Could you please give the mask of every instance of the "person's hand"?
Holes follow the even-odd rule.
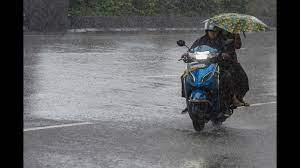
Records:
[[[218,54],[213,55],[215,54],[209,54],[209,56],[207,57],[210,62],[217,63],[219,60],[220,62]]]
[[[231,59],[230,55],[226,53],[222,53],[221,56],[222,59],[225,60],[230,60]]]
[[[185,54],[182,54],[181,58],[185,63],[189,62],[190,58],[189,59],[189,54],[187,53],[183,53]]]
[[[211,54],[209,54],[207,58],[208,59],[212,59],[214,56]]]
[[[240,49],[242,44],[241,39],[239,34],[235,34],[235,36],[234,45],[235,49]]]
[[[185,54],[182,54],[181,58],[184,58],[189,56],[189,54],[187,53],[183,53]]]

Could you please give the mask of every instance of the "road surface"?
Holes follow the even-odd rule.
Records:
[[[243,47],[237,51],[238,58],[248,75],[250,83],[250,89],[245,98],[249,103],[255,104],[251,107],[237,109],[231,117],[219,128],[215,128],[209,122],[201,133],[194,132],[189,116],[180,114],[185,104],[185,100],[180,96],[181,90],[180,76],[184,68],[184,63],[176,61],[187,49],[176,46],[176,41],[180,39],[185,40],[190,46],[202,33],[120,33],[45,35],[24,35],[24,168],[84,168],[113,168],[117,167],[128,168],[270,168],[276,167],[276,32],[257,33],[247,34],[247,38],[242,37]]]

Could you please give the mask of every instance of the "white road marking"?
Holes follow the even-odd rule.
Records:
[[[93,124],[95,123],[87,122],[81,122],[83,123],[78,123],[66,124],[58,125],[48,126],[40,127],[28,128],[24,129],[24,132],[38,130],[48,129],[57,128],[68,127],[73,126],[84,125]],[[274,101],[273,102],[269,102],[261,103],[250,104],[250,108],[252,106],[259,106],[269,104],[275,104],[278,102]],[[244,108],[242,107],[237,107],[240,108]]]
[[[276,46],[263,46],[259,47],[256,47],[257,50],[257,48],[268,49],[272,48],[276,49]],[[245,48],[243,47],[237,50],[246,50],[250,48]]]
[[[161,77],[179,77],[182,75],[155,75],[157,76],[153,75],[155,76],[143,76],[146,78]]]
[[[28,128],[24,129],[24,132],[29,131],[40,130],[45,129],[58,128],[65,127],[76,126],[81,125],[94,124],[90,122],[81,122],[83,123],[79,123],[65,124],[60,125],[46,126],[42,127]]]
[[[274,101],[273,102],[269,102],[261,103],[250,104],[250,107],[255,106],[260,106],[268,104],[275,104],[278,102]],[[239,108],[243,108],[246,106],[240,106],[242,107],[237,107]]]
[[[269,102],[261,103],[250,104],[250,106],[259,106],[267,104],[276,104],[278,102],[274,101],[273,102]]]

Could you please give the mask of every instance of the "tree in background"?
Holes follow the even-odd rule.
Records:
[[[45,0],[26,0],[26,3],[24,0],[24,5],[23,7],[25,23],[26,28],[31,30],[42,31],[54,31],[61,30],[68,26],[68,22],[67,15],[69,5],[69,1],[65,0],[51,0],[53,1]]]
[[[208,17],[217,14],[228,12],[246,13],[258,16],[265,16],[267,17],[276,16],[276,0],[70,0],[70,9],[69,14],[75,16],[128,16],[132,15],[139,16],[206,16]]]

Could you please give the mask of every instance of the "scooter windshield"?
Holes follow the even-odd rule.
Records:
[[[192,49],[191,48],[191,52],[202,52],[209,51],[211,53],[217,53],[218,51],[218,50],[207,45],[200,45],[202,46],[198,46]]]

